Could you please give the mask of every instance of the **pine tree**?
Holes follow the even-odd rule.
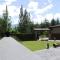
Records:
[[[23,6],[21,5],[19,17],[19,21],[18,30],[19,32],[23,32]]]
[[[3,14],[4,26],[5,32],[10,30],[11,26],[11,24],[8,13],[7,5],[6,4],[6,9],[3,13]]]
[[[20,14],[19,14],[19,26],[18,26],[18,29],[20,33],[31,33],[32,26],[33,25],[30,19],[30,14],[27,11],[26,9],[23,11],[23,7],[21,6],[21,8],[20,8]],[[24,13],[23,13],[24,12]]]
[[[59,25],[60,23],[59,19],[57,17],[56,24],[57,25]]]
[[[57,25],[56,24],[56,22],[54,18],[51,20],[51,26]]]
[[[44,24],[45,24],[45,28],[47,28],[51,25],[50,24],[49,22],[46,18]]]
[[[3,18],[0,17],[0,34],[5,32],[3,31],[5,30],[4,27],[4,22]]]

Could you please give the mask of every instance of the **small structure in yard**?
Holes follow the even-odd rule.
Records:
[[[60,40],[60,25],[55,25],[57,26],[51,26],[49,27],[50,31],[49,38],[50,36],[50,39],[56,40]]]
[[[35,38],[35,39],[39,39],[39,36],[41,36],[41,33],[45,31],[47,31],[48,35],[50,30],[49,28],[34,28]]]

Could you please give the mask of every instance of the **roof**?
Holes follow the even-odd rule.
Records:
[[[55,26],[50,26],[50,28],[59,27],[60,27],[60,25],[53,25]]]
[[[45,30],[43,31],[51,30],[48,28],[34,28],[35,32],[36,30],[39,31]]]

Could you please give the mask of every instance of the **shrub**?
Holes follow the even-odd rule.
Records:
[[[30,34],[24,33],[14,34],[14,33],[10,35],[13,36],[14,36],[20,40],[25,41],[30,41],[35,40],[35,34]]]

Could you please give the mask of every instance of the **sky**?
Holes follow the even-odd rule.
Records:
[[[22,7],[28,11],[29,14],[30,12],[31,20],[32,21],[35,23],[40,23],[44,21],[46,19],[50,21],[51,21],[52,18],[56,18],[55,19],[59,18],[60,20],[60,0],[0,0],[0,15],[1,17],[6,8],[6,4],[8,7],[9,16],[11,16],[11,20],[12,24],[16,24],[20,21],[17,20],[19,20],[19,16],[21,4],[22,5],[24,6]]]

